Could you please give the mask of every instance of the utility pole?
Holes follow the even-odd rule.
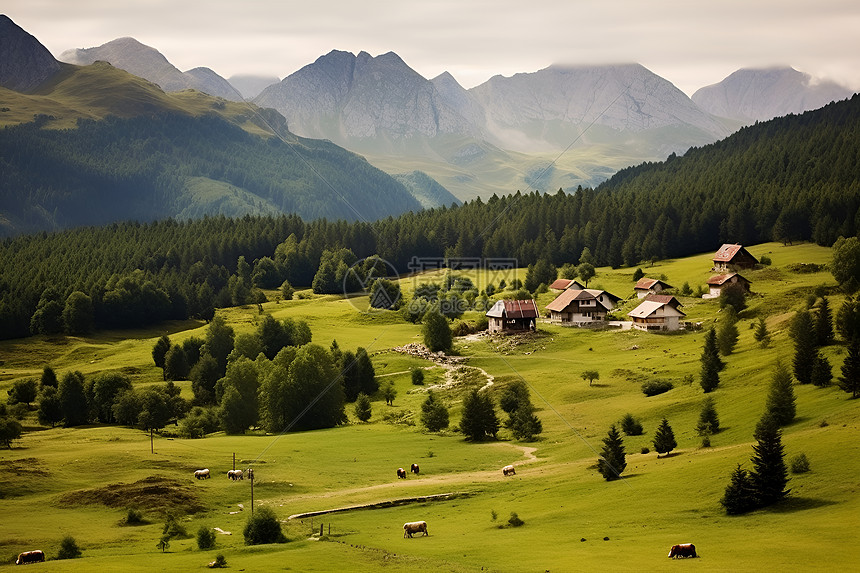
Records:
[[[232,465],[232,469],[234,470],[236,469],[235,458],[235,452],[233,452],[232,457],[233,460]]]
[[[251,514],[253,517],[254,507],[254,473],[253,468],[249,468],[248,471],[249,477],[251,484]]]
[[[153,430],[151,427],[150,430],[151,448],[151,453],[154,454],[153,434]]]

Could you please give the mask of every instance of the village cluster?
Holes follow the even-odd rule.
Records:
[[[592,327],[610,324],[607,318],[622,298],[603,290],[589,289],[574,279],[558,279],[548,287],[561,293],[546,307],[550,323],[565,326]],[[674,287],[661,280],[643,277],[634,286],[635,295],[642,302],[627,314],[634,328],[642,330],[677,331],[683,327],[684,312],[679,308],[683,306],[676,296],[662,293]],[[714,255],[712,270],[718,273],[707,280],[708,290],[702,298],[718,298],[723,290],[733,285],[739,285],[746,294],[750,292],[750,282],[737,271],[754,268],[759,261],[740,244],[724,244]],[[532,300],[499,300],[487,312],[490,333],[526,331],[536,330],[536,323],[541,316],[536,301]]]

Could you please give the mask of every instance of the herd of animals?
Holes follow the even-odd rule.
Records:
[[[669,558],[693,558],[698,557],[695,546],[691,543],[677,544],[672,546],[668,555]],[[429,535],[426,521],[416,521],[403,524],[404,538],[412,538],[415,533],[422,533],[422,537]],[[44,562],[45,558],[43,551],[39,550],[23,552],[17,556],[16,565]],[[235,481],[244,479],[244,470],[238,469],[232,469],[227,472],[227,478]],[[199,480],[211,478],[211,471],[207,468],[194,471],[194,477]],[[504,476],[516,475],[515,466],[507,465],[501,469]],[[397,475],[398,479],[406,479],[407,473],[404,468],[397,468]],[[420,471],[418,464],[412,463],[410,469],[411,473],[418,475]]]

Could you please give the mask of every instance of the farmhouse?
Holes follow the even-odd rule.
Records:
[[[676,331],[680,329],[680,318],[686,316],[679,308],[682,304],[672,295],[657,295],[649,294],[641,304],[627,314],[633,322],[633,327],[642,330],[653,330]]]
[[[550,289],[563,291],[570,289],[583,290],[585,287],[580,283],[574,279],[558,279],[548,286]]]
[[[489,320],[489,333],[504,332],[533,331],[536,327],[536,321],[538,317],[538,309],[534,300],[498,300],[486,314]]]
[[[752,269],[758,264],[758,260],[753,256],[740,244],[723,244],[713,258],[713,270],[717,272],[730,272],[745,269]]]
[[[640,300],[650,294],[659,294],[664,290],[669,289],[673,287],[661,280],[643,277],[638,281],[634,287],[634,290]]]
[[[551,312],[551,322],[569,326],[583,326],[606,320],[607,315],[614,307],[620,298],[605,291],[593,289],[569,289],[564,291],[554,300],[545,307]]]
[[[702,298],[716,298],[720,296],[722,289],[732,284],[741,284],[747,294],[750,292],[750,281],[737,273],[733,272],[732,273],[713,276],[708,279],[707,283],[709,287],[709,293],[703,295]]]

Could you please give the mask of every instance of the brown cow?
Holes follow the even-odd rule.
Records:
[[[424,537],[425,536],[429,535],[427,531],[427,526],[426,521],[420,521],[416,522],[408,522],[404,524],[404,538],[409,537],[411,539],[414,533],[423,532]]]
[[[691,542],[686,544],[678,544],[672,546],[668,555],[669,558],[694,558],[698,557],[695,547]]]
[[[515,469],[513,465],[508,465],[502,468],[503,474],[504,476],[515,475],[516,475]]]
[[[397,471],[397,477],[402,479],[406,479],[407,475],[405,470],[402,468],[398,468]]]
[[[34,550],[20,553],[16,561],[16,565],[28,564],[30,563],[45,562],[44,552],[40,550]]]
[[[411,466],[411,472],[417,475],[419,474],[419,465],[415,463],[414,462]]]

